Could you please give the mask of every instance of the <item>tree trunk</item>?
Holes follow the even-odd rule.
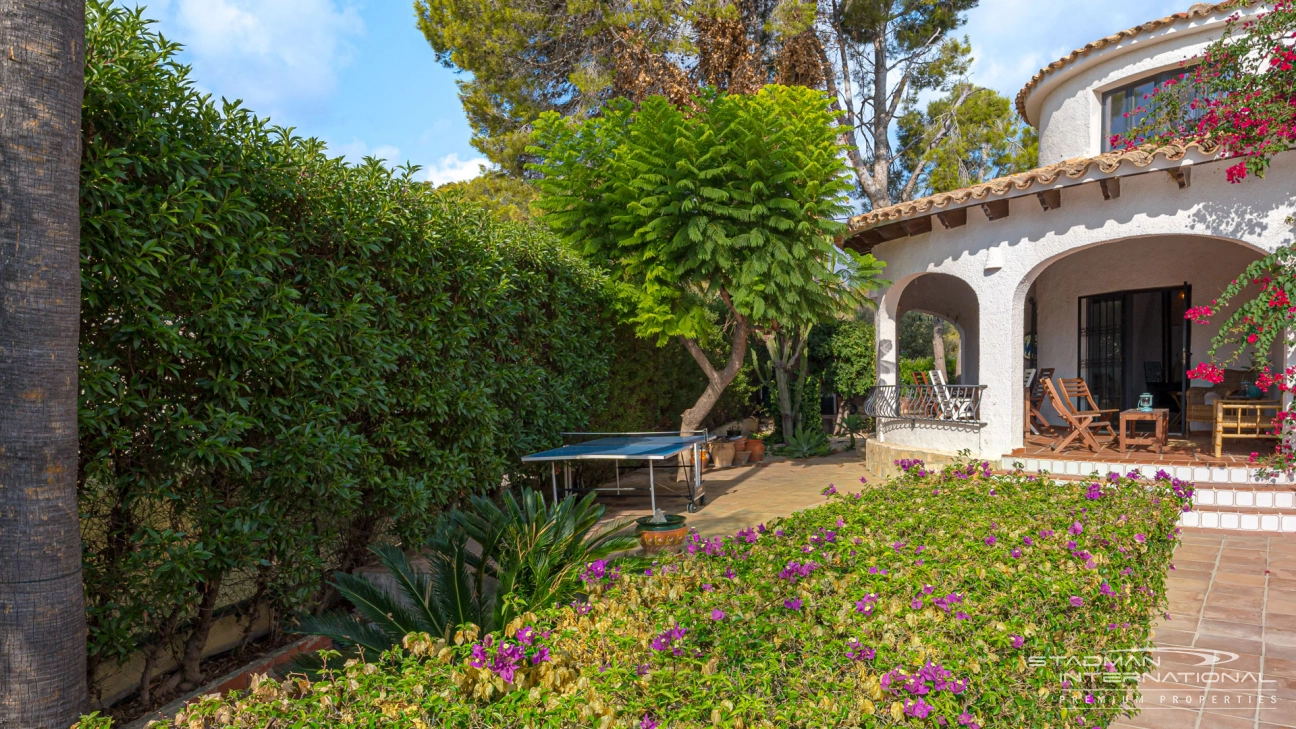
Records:
[[[201,589],[202,597],[199,605],[197,618],[190,634],[185,643],[181,664],[183,680],[191,688],[200,685],[202,680],[201,659],[212,625],[214,609],[222,580],[219,575],[206,581]]]
[[[937,319],[933,327],[932,340],[933,349],[934,369],[940,372],[946,382],[950,382],[949,376],[946,364],[946,359],[943,335],[944,326],[941,320]]]
[[[746,318],[738,316],[731,339],[731,352],[724,368],[717,371],[696,340],[687,338],[683,339],[683,344],[702,369],[708,380],[707,386],[694,405],[683,413],[680,428],[681,435],[687,435],[698,429],[740,369],[745,356],[749,330]]]
[[[78,199],[80,152],[80,121],[84,76],[85,0],[8,0],[0,6],[0,728],[68,728],[87,707],[86,636],[76,485],[78,466],[77,415],[77,364],[80,292]]]

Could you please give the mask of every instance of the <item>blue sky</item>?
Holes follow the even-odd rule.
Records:
[[[457,98],[454,72],[440,66],[416,26],[410,0],[151,0],[145,15],[158,20],[164,35],[187,46],[181,60],[193,66],[194,81],[204,90],[228,98],[242,98],[248,107],[304,135],[322,138],[334,152],[356,161],[371,154],[396,164],[408,161],[423,167],[420,177],[439,183],[474,176],[484,160],[470,145],[470,132]],[[971,79],[1012,97],[1040,67],[1086,43],[1119,30],[1187,8],[1189,0],[1091,0],[1051,2],[1040,0],[982,0],[962,30],[971,40],[975,57]]]

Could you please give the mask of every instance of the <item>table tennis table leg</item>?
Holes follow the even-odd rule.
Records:
[[[655,498],[655,486],[653,466],[652,460],[648,460],[650,487],[650,497],[652,513],[655,515],[656,511]]]
[[[551,471],[553,495],[553,500],[552,504],[556,504],[558,500],[557,480],[556,469],[556,462],[551,462]]]

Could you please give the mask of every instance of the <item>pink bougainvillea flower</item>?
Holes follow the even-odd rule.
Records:
[[[1141,544],[1146,543],[1146,537],[1143,533],[1139,533],[1134,536],[1135,541]]]
[[[652,719],[650,715],[645,714],[642,718],[639,724],[639,729],[657,729],[659,724],[656,720]]]
[[[984,541],[986,545],[992,546],[996,543],[997,539],[993,534],[989,536],[985,537]]]
[[[712,620],[717,621],[723,620],[727,616],[724,612],[718,608],[714,608],[711,612],[711,616]]]
[[[956,717],[958,722],[962,726],[967,727],[967,729],[980,729],[980,725],[975,720],[975,716],[965,712]]]
[[[800,611],[802,607],[803,603],[800,598],[784,599],[784,607],[793,611]]]
[[[1084,605],[1083,598],[1074,595],[1069,598],[1069,602],[1072,607],[1080,607]]]
[[[1012,647],[1017,648],[1022,648],[1024,645],[1024,637],[1019,635],[1013,635],[1011,638]]]

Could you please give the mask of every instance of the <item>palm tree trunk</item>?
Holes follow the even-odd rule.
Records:
[[[80,293],[78,192],[80,155],[80,120],[84,75],[84,0],[6,0],[0,8],[0,727],[68,728],[86,707],[86,636],[77,499],[77,355]]]

